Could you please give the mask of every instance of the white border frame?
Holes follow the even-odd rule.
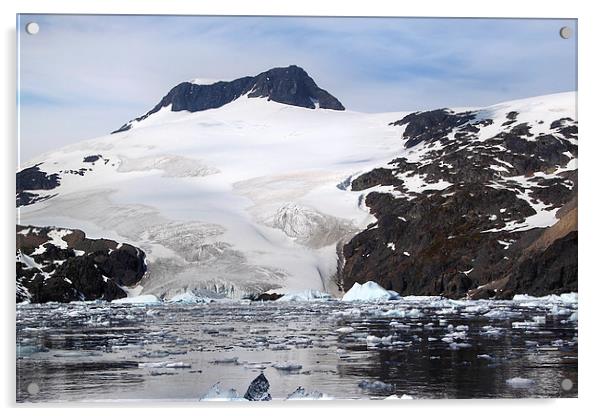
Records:
[[[426,414],[465,415],[470,414],[505,415],[509,412],[530,412],[553,414],[586,414],[597,406],[600,367],[599,348],[601,340],[597,310],[601,276],[597,262],[601,226],[601,173],[599,169],[602,152],[602,126],[600,122],[600,80],[602,72],[598,42],[602,39],[600,15],[596,13],[594,1],[582,2],[550,0],[543,2],[530,2],[523,0],[498,0],[494,2],[467,0],[393,2],[384,0],[344,1],[304,0],[296,2],[269,0],[210,0],[193,2],[189,0],[89,0],[85,2],[74,0],[5,0],[0,2],[3,39],[2,77],[4,96],[0,103],[4,130],[2,159],[3,213],[2,219],[3,231],[0,249],[2,255],[4,315],[2,321],[5,338],[2,387],[4,405],[15,411],[15,324],[13,271],[14,223],[15,215],[13,193],[15,185],[16,153],[16,36],[15,31],[16,13],[157,14],[242,15],[418,16],[423,17],[504,17],[577,18],[579,29],[579,125],[581,141],[580,152],[580,248],[579,257],[580,279],[580,304],[579,399],[553,400],[459,400],[383,402],[359,402],[349,401],[276,404],[270,403],[250,406],[218,405],[189,406],[177,403],[179,413],[217,412],[227,414],[302,414],[308,411],[341,411],[348,415],[357,415],[369,412],[408,412]],[[135,408],[109,409],[83,405],[70,406],[66,409],[56,406],[18,406],[32,413],[69,415],[84,412],[89,416],[115,411],[148,413],[159,416],[169,410],[170,404],[152,405],[145,403]]]

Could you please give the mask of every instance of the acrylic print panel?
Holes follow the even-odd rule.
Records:
[[[576,20],[49,15],[18,16],[19,162],[16,193],[17,402],[345,399],[577,397],[577,209]]]

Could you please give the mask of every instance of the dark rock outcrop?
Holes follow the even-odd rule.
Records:
[[[475,118],[475,114],[469,112],[457,114],[448,109],[440,109],[409,114],[402,119],[390,124],[396,126],[400,126],[407,125],[402,137],[409,140],[404,144],[407,148],[412,147],[423,141],[432,142],[430,141],[439,140],[450,133],[453,129],[467,123],[467,122]]]
[[[106,239],[87,239],[83,231],[50,227],[18,226],[16,230],[16,274],[17,286],[16,301],[21,302],[27,300],[33,303],[56,302],[68,302],[78,300],[92,300],[101,299],[109,301],[127,296],[122,286],[135,285],[143,276],[146,270],[144,251],[128,244],[122,244]]]
[[[85,156],[83,159],[83,163],[94,163],[102,158],[102,155],[88,155],[90,156]]]
[[[343,111],[346,108],[333,96],[326,91],[318,87],[312,78],[301,68],[294,65],[284,68],[274,68],[260,74],[254,78],[253,85],[248,97],[265,97],[273,101],[285,104],[313,109],[320,108]]]
[[[222,81],[209,85],[201,85],[189,82],[180,83],[175,87],[152,109],[148,113],[125,124],[113,133],[125,131],[131,129],[133,121],[141,121],[165,107],[171,106],[171,111],[187,111],[194,112],[217,108],[229,103],[246,94],[252,98],[265,98],[269,100],[289,105],[313,109],[317,107],[334,110],[345,110],[344,106],[333,96],[326,91],[318,87],[312,78],[300,67],[292,65],[284,68],[273,68],[254,77],[249,76],[226,82]]]
[[[59,169],[57,163],[42,162],[32,166],[22,169],[16,173],[16,206],[19,207],[29,205],[55,197],[60,193],[61,182],[70,175],[82,177],[96,169],[96,165],[101,163],[105,165],[111,162],[114,167],[116,161],[98,154],[94,155],[87,155],[83,157],[80,168],[73,169]],[[51,192],[41,192],[39,191],[53,191]]]
[[[31,191],[42,190],[52,190],[60,185],[60,178],[58,174],[48,174],[40,169],[40,163],[31,167],[22,170],[16,174],[16,205],[17,207],[31,204],[52,197],[52,195],[43,196]]]
[[[577,125],[573,120],[565,118],[552,123],[548,132],[535,137],[530,123],[515,124],[519,112],[510,111],[498,130],[486,138],[478,137],[482,127],[492,125],[494,120],[478,118],[476,113],[456,113],[444,109],[410,114],[392,125],[405,126],[403,137],[405,147],[418,153],[410,160],[403,157],[357,177],[351,183],[351,191],[362,191],[380,185],[389,187],[393,190],[368,193],[363,202],[378,220],[350,240],[343,248],[344,262],[339,277],[346,291],[356,282],[375,281],[385,288],[406,295],[442,295],[455,298],[466,296],[469,292],[479,297],[509,297],[516,293],[539,295],[577,290],[577,239],[576,216],[577,171],[565,168],[571,159],[577,157]],[[553,210],[560,219],[555,227],[543,228],[528,225],[531,217]]]

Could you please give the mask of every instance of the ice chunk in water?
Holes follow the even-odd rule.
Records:
[[[266,377],[262,373],[254,379],[249,386],[246,393],[245,392],[244,398],[250,401],[270,401],[272,398],[269,392],[268,392],[270,385]]]
[[[200,401],[245,401],[245,399],[240,397],[235,389],[230,389],[222,391],[220,386],[220,382],[216,382],[204,395],[201,396]]]
[[[363,284],[355,283],[351,289],[343,296],[342,301],[365,301],[369,302],[378,301],[386,301],[397,298],[398,294],[394,295],[389,291],[372,281],[369,281]]]
[[[379,337],[371,335],[366,336],[366,342],[368,346],[375,346],[390,345],[392,341],[392,335],[384,337]]]
[[[146,362],[144,363],[139,363],[138,366],[140,368],[191,368],[191,365],[187,363],[181,362],[156,362],[154,363],[150,362]]]
[[[303,365],[291,362],[282,362],[280,363],[276,363],[272,365],[272,367],[278,370],[285,371],[296,371],[301,369]]]
[[[315,391],[308,392],[304,388],[300,386],[293,392],[287,396],[286,400],[320,400],[325,399],[328,397],[322,393]]]
[[[394,386],[391,384],[385,383],[381,381],[374,381],[362,380],[358,385],[361,389],[371,391],[369,392],[385,393],[394,391]]]
[[[408,318],[419,318],[423,316],[422,312],[420,312],[420,310],[414,308],[409,310],[399,309],[394,309],[386,311],[381,315],[385,317]]]
[[[355,328],[351,327],[342,327],[340,328],[339,328],[335,331],[338,333],[346,334],[351,333],[355,331]]]
[[[518,377],[513,377],[515,378],[508,379],[506,380],[506,384],[513,388],[529,388],[535,385],[535,381],[530,379]]]
[[[459,343],[453,342],[449,344],[450,349],[455,350],[456,350],[464,348],[470,348],[471,346],[471,344],[467,343]]]
[[[520,316],[520,313],[518,312],[507,310],[499,309],[495,309],[483,315],[484,316],[491,319],[507,319],[516,317]]]

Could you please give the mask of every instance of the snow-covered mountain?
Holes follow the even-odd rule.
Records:
[[[142,292],[169,296],[187,290],[210,290],[236,297],[273,290],[285,293],[309,288],[332,292],[368,280],[365,265],[380,271],[378,264],[362,261],[378,243],[396,256],[375,256],[396,266],[415,255],[403,246],[403,229],[384,212],[389,208],[401,210],[401,203],[375,203],[377,199],[401,201],[409,206],[435,195],[440,206],[466,183],[488,182],[490,192],[505,192],[505,196],[478,194],[481,202],[497,209],[478,225],[483,234],[503,233],[503,244],[513,245],[512,236],[554,225],[576,187],[577,142],[574,92],[498,104],[480,109],[437,110],[433,112],[367,114],[345,110],[340,102],[320,87],[300,67],[291,66],[228,82],[200,85],[193,82],[177,85],[150,112],[124,125],[113,134],[75,144],[37,157],[25,164],[17,176],[17,201],[20,224],[83,229],[90,238],[109,238],[141,248],[146,254],[148,270],[141,282]],[[501,276],[488,275],[471,282],[465,291]],[[462,226],[454,223],[455,230],[441,228],[446,237],[463,233]],[[390,266],[383,281],[386,287],[396,277]],[[434,291],[431,286],[410,285],[419,292]],[[375,238],[367,237],[377,228],[386,233]],[[412,278],[430,280],[441,277],[426,274]],[[397,231],[387,236],[389,225]],[[404,238],[425,239],[419,234]],[[469,202],[463,209],[472,212]]]
[[[345,110],[344,106],[336,98],[317,86],[313,79],[300,67],[293,65],[285,68],[273,68],[254,77],[249,76],[230,81],[221,81],[209,84],[200,83],[196,80],[180,83],[175,87],[152,109],[144,115],[128,122],[114,132],[127,131],[139,122],[167,107],[174,111],[185,111],[194,112],[217,108],[221,107],[245,95],[251,98],[266,98],[271,101],[312,109],[319,108],[335,110]]]
[[[577,126],[573,110],[576,106],[574,93],[566,93],[509,102],[481,109],[437,110],[410,114],[392,124],[403,129],[404,150],[388,164],[361,175],[351,182],[351,191],[385,188],[390,192],[374,192],[367,195],[366,204],[378,219],[344,247],[346,261],[341,277],[347,290],[356,282],[376,281],[386,288],[406,294],[442,294],[452,297],[468,295],[472,297],[511,296],[515,293],[529,293],[538,296],[577,290]]]

